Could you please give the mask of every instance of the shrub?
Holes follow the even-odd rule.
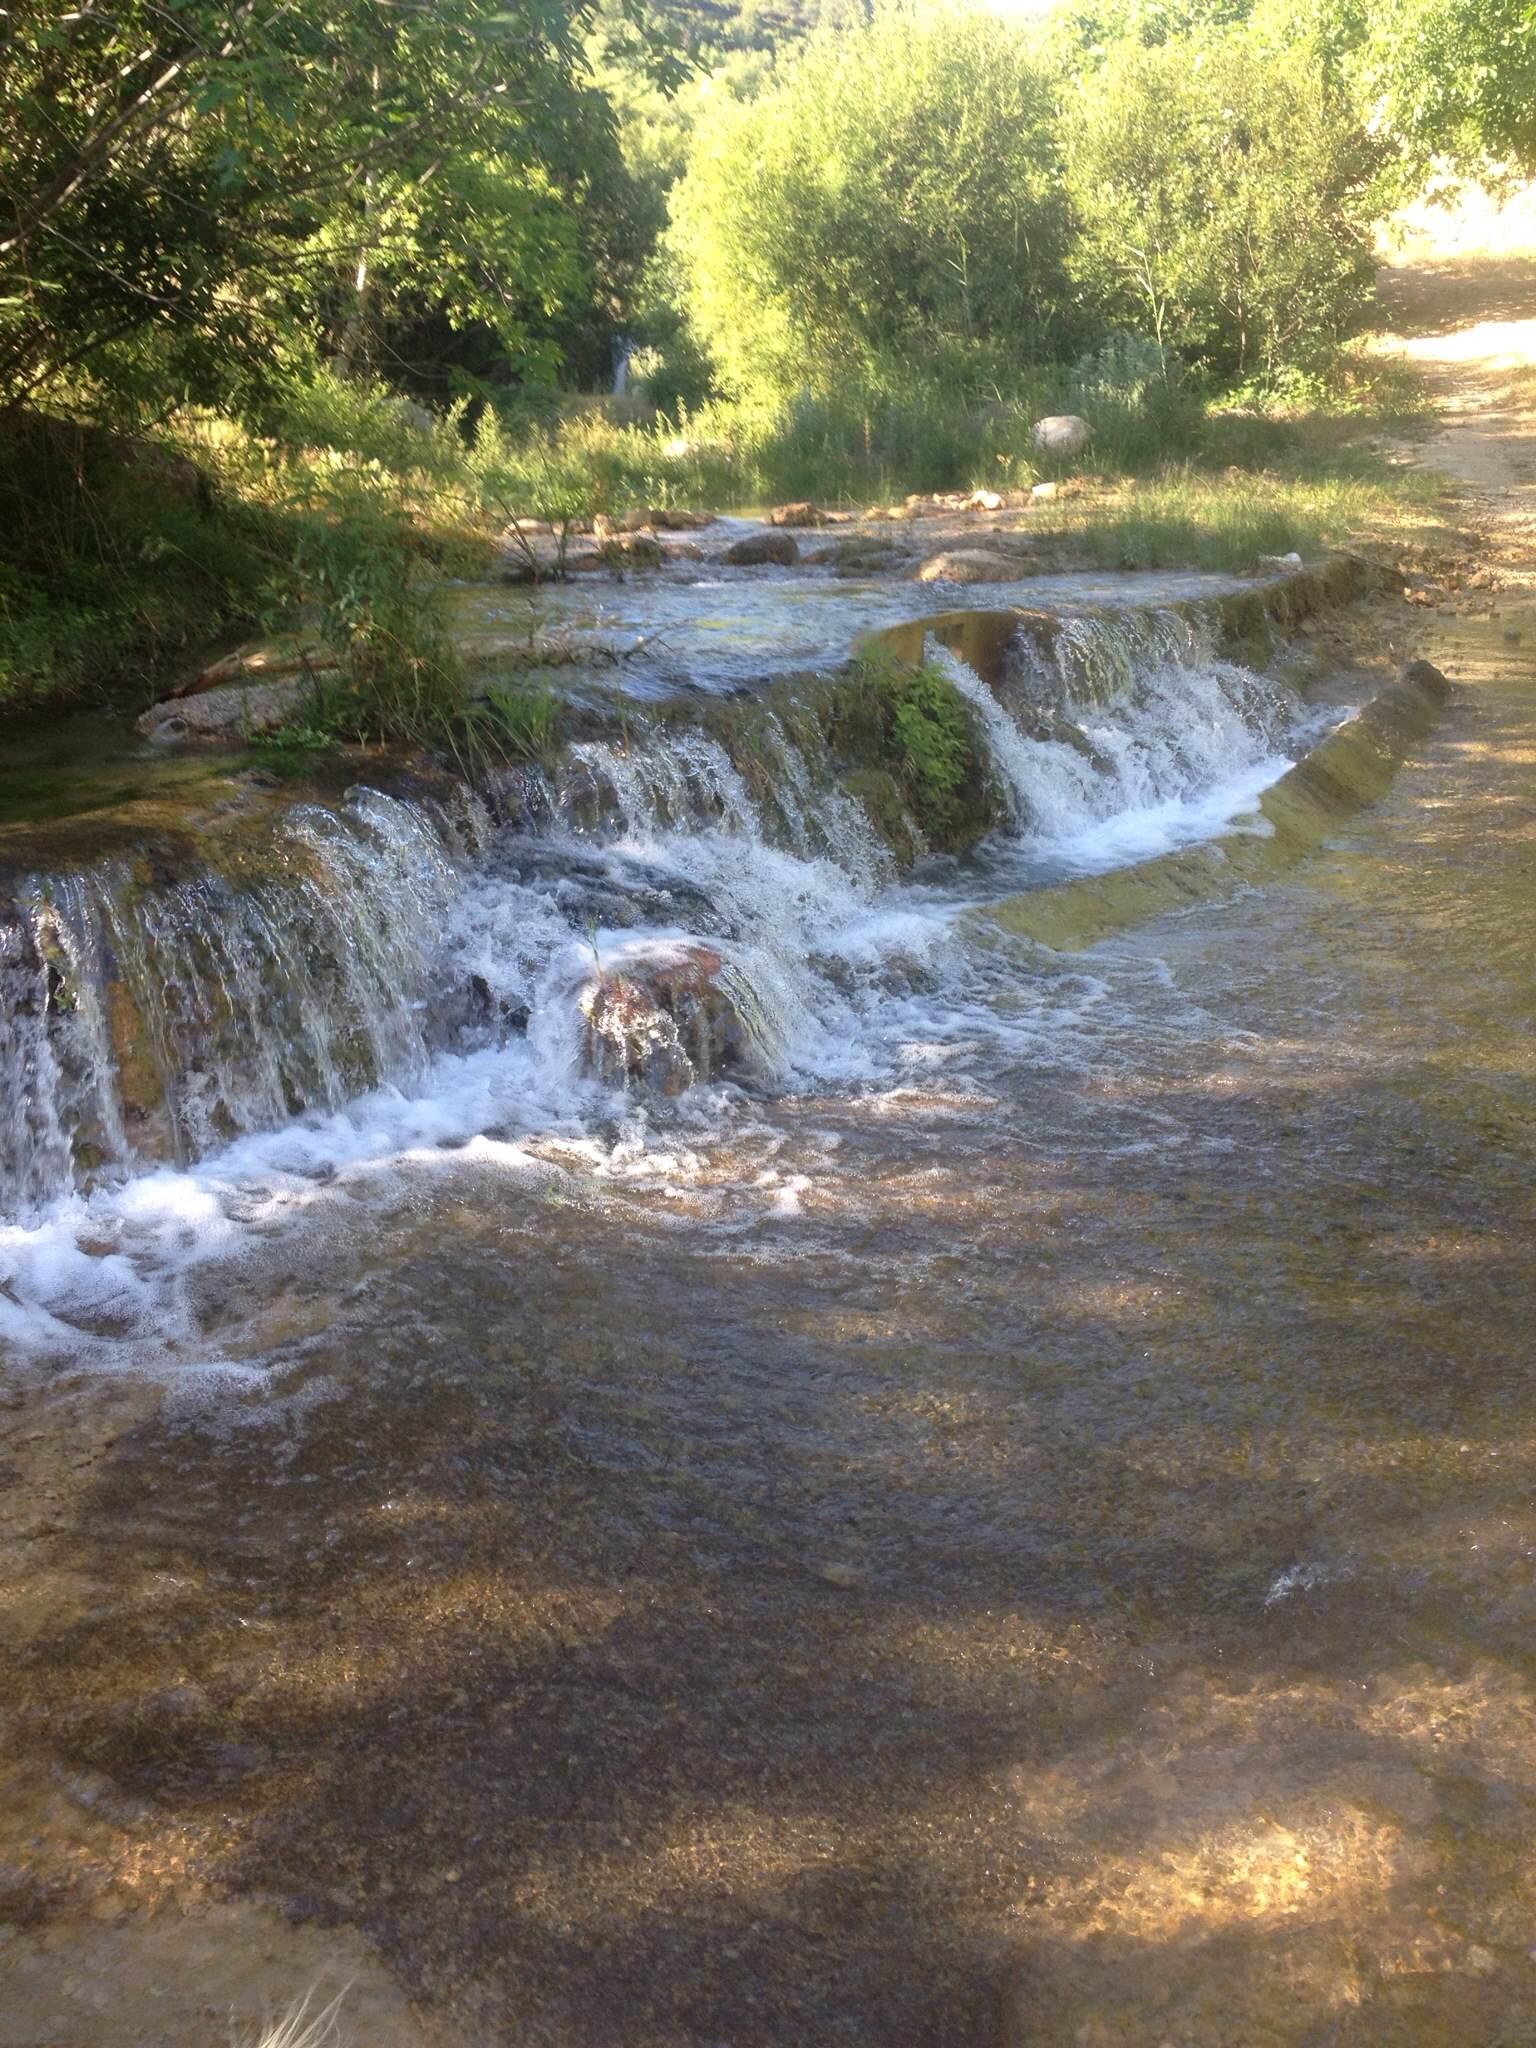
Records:
[[[788,393],[870,383],[919,362],[941,378],[992,344],[1012,355],[1045,357],[1073,325],[1063,257],[1069,217],[1059,171],[1051,84],[1018,30],[981,9],[956,6],[932,11],[886,3],[867,22],[843,23],[812,38],[779,85],[747,103],[721,95],[699,130],[688,172],[674,193],[671,244],[693,322],[730,390]]]
[[[1384,154],[1335,76],[1306,44],[1269,50],[1235,32],[1148,46],[1125,40],[1074,91],[1066,122],[1069,185],[1081,227],[1071,266],[1107,315],[1134,318],[1160,346],[1239,378],[1291,363],[1308,366],[1330,358],[1369,300],[1375,271],[1370,231],[1379,210],[1377,180]]]

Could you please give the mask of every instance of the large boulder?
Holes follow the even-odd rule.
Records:
[[[792,534],[785,531],[772,531],[745,536],[725,550],[723,560],[731,566],[757,566],[767,564],[790,566],[799,560],[799,547]]]
[[[1055,415],[1042,418],[1034,424],[1031,437],[1034,448],[1038,451],[1060,457],[1072,458],[1081,455],[1088,445],[1091,430],[1086,420],[1076,415]]]
[[[700,941],[646,943],[625,951],[611,968],[598,969],[581,990],[577,1001],[585,1023],[584,1054],[589,1070],[609,1083],[636,1084],[673,1096],[698,1083],[748,1071],[761,1064],[758,1044],[742,1011],[750,992],[716,949]]]
[[[944,582],[962,585],[1014,581],[1027,572],[1021,560],[992,551],[978,548],[945,550],[928,557],[915,571],[915,580],[925,583]]]
[[[234,745],[274,731],[298,719],[313,698],[314,681],[324,677],[335,679],[335,669],[307,675],[282,677],[268,681],[216,687],[194,695],[157,702],[136,720],[136,730],[146,739],[159,746]]]

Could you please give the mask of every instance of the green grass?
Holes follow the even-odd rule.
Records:
[[[1385,458],[1376,437],[1410,434],[1425,417],[1425,395],[1407,365],[1362,353],[1346,355],[1331,379],[1291,377],[1267,391],[1203,394],[1189,379],[1164,385],[1133,352],[1109,350],[1074,371],[1035,371],[1009,395],[943,392],[910,380],[906,389],[828,399],[805,396],[785,407],[716,403],[678,420],[611,420],[596,410],[516,434],[489,422],[471,462],[489,496],[506,509],[546,518],[644,505],[730,510],[804,498],[841,506],[898,503],[910,494],[1028,485],[1083,469],[1092,488],[1041,517],[1039,527],[1071,538],[1088,562],[1112,566],[1246,568],[1258,553],[1315,552],[1362,534],[1415,528],[1435,485]],[[1031,448],[1032,423],[1046,412],[1081,410],[1094,427],[1093,441],[1080,466],[1053,462]]]
[[[1233,571],[1252,569],[1258,556],[1297,553],[1308,557],[1360,541],[1431,543],[1442,525],[1436,505],[1444,486],[1433,474],[1350,458],[1333,471],[1323,458],[1299,456],[1290,464],[1235,475],[1184,465],[1150,478],[1128,480],[1101,494],[1055,506],[1037,530],[1062,537],[1088,562],[1118,571],[1186,567]]]
[[[1074,367],[1023,372],[1008,393],[942,390],[909,371],[873,390],[773,404],[717,403],[674,419],[611,418],[597,405],[512,422],[487,412],[471,434],[464,412],[425,422],[382,387],[311,375],[253,426],[187,413],[143,438],[56,421],[11,420],[0,444],[0,710],[113,690],[147,698],[174,656],[234,626],[276,630],[300,623],[336,650],[349,679],[346,737],[490,748],[528,759],[544,745],[537,708],[473,700],[449,643],[436,594],[444,575],[482,570],[514,513],[562,523],[646,505],[722,510],[806,497],[856,507],[954,488],[1021,486],[1066,471],[1031,450],[1032,422],[1046,411],[1082,410],[1095,433],[1074,492],[1031,514],[1031,527],[1091,565],[1251,569],[1258,554],[1313,553],[1366,536],[1434,546],[1436,482],[1389,461],[1376,441],[1412,431],[1425,403],[1408,370],[1380,357],[1348,357],[1330,381],[1290,379],[1283,389],[1212,396],[1187,378],[1164,379],[1142,344],[1121,343]]]

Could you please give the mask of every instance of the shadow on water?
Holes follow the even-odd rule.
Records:
[[[1536,2033],[1531,1806],[1536,1798],[1536,1388],[1527,1327],[1533,1215],[1529,944],[1508,941],[1534,838],[1517,717],[1471,698],[1385,807],[1284,886],[1172,920],[1096,959],[1108,984],[1147,989],[1081,1063],[1021,1063],[980,1089],[922,1084],[878,1099],[782,1104],[776,1157],[808,1164],[802,1214],[596,1187],[545,1199],[472,1166],[295,1263],[231,1281],[237,1297],[287,1297],[299,1328],[265,1407],[150,1421],[118,1443],[49,1553],[94,1588],[90,1604],[0,1677],[18,1755],[105,1778],[129,1804],[126,1861],[152,1871],[161,1835],[211,1883],[275,1895],[292,1917],[364,1926],[411,1988],[469,2040],[568,2044],[1405,2043],[1512,2043]],[[46,1924],[79,1876],[45,1854],[18,1907]],[[1176,1029],[1169,986],[1218,1026]]]

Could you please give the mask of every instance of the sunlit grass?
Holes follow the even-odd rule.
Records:
[[[1194,568],[1251,569],[1259,556],[1298,553],[1307,558],[1339,547],[1368,542],[1424,545],[1444,534],[1444,522],[1437,504],[1443,485],[1431,475],[1381,464],[1374,474],[1328,474],[1315,466],[1293,473],[1266,470],[1212,475],[1190,466],[1153,478],[1124,480],[1118,487],[1055,507],[1042,529],[1068,538],[1093,563],[1116,569]]]

